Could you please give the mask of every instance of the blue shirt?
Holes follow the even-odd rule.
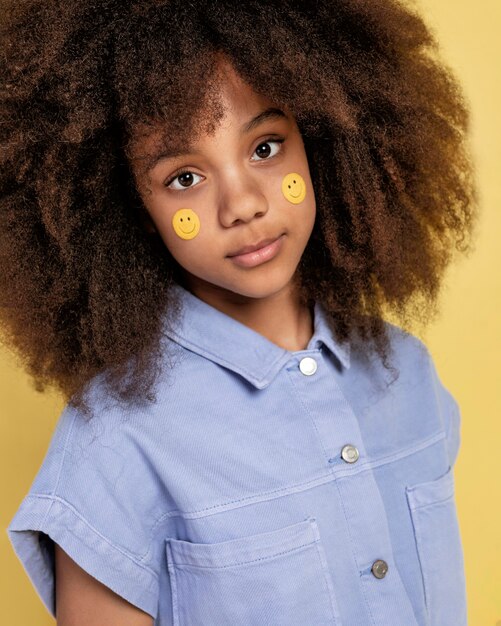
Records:
[[[463,557],[454,497],[453,469],[460,442],[460,414],[456,401],[440,381],[428,350],[418,338],[387,322],[393,348],[393,363],[400,373],[396,381],[375,356],[367,358],[356,341],[341,344],[333,339],[323,307],[317,302],[314,309],[314,333],[305,350],[289,352],[175,284],[184,313],[174,324],[165,324],[166,359],[171,367],[161,376],[156,403],[123,408],[106,395],[98,377],[92,381],[90,397],[96,416],[89,421],[68,405],[61,414],[44,461],[8,528],[9,539],[46,607],[54,615],[54,541],[84,569],[109,588],[155,618],[155,626],[241,625],[336,626],[460,626],[466,624],[466,601]]]

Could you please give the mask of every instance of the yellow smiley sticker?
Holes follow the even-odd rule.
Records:
[[[181,238],[187,240],[192,239],[199,233],[200,227],[200,221],[198,216],[192,209],[180,209],[173,215],[172,223],[175,233]]]
[[[300,174],[296,173],[290,173],[284,177],[282,184],[282,192],[285,198],[290,202],[294,204],[300,203],[304,200],[306,193],[306,185],[304,180]]]

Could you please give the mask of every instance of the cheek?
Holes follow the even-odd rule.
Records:
[[[298,204],[290,204],[289,215],[291,215],[291,221],[294,223],[298,239],[302,246],[306,246],[314,227],[316,215],[316,202],[313,187],[310,178],[305,176],[304,178],[306,190],[304,200]],[[292,213],[295,213],[293,218]]]
[[[305,232],[310,233],[313,228],[316,212],[316,203],[314,191],[307,164],[303,163],[297,165],[295,172],[300,173],[301,179],[300,183],[295,188],[291,184],[294,194],[289,195],[288,186],[290,173],[281,178],[272,195],[269,196],[270,200],[270,206],[276,206],[286,217],[287,221],[296,232],[302,234]]]
[[[182,208],[175,212],[171,221],[171,225],[176,236],[183,240],[192,240],[197,237],[200,231],[200,219],[198,213],[191,209]]]
[[[175,206],[170,205],[164,199],[150,196],[149,211],[158,232],[164,244],[174,258],[183,266],[192,266],[203,265],[210,257],[210,251],[214,249],[213,225],[202,210],[197,209],[194,202],[191,208],[189,202],[176,202]]]
[[[203,220],[199,214],[190,209],[183,208],[179,209],[171,208],[159,203],[157,206],[153,205],[150,210],[151,216],[160,235],[168,249],[173,252],[178,249],[182,250],[185,246],[183,244],[190,243],[200,238]]]
[[[184,231],[179,228],[180,224],[177,222],[178,229],[174,228],[172,221],[172,217],[164,220],[162,231],[162,237],[165,244],[171,254],[179,264],[188,269],[204,268],[213,258],[214,252],[214,239],[210,234],[208,225],[204,223],[203,216],[198,216],[199,227],[194,231],[197,233],[193,236],[188,227],[188,238]]]

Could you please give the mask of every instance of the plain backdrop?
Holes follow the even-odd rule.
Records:
[[[462,416],[461,445],[455,468],[456,498],[465,559],[470,626],[501,626],[501,490],[499,486],[501,474],[501,283],[500,275],[501,257],[501,125],[500,121],[501,99],[500,71],[501,67],[501,3],[497,0],[419,0],[416,5],[434,31],[440,43],[442,57],[457,75],[462,85],[472,113],[471,143],[481,197],[481,216],[474,252],[458,261],[449,269],[439,303],[440,314],[420,337],[428,345],[443,383],[459,402]],[[65,402],[55,394],[43,395],[36,392],[28,379],[9,354],[0,350],[0,468],[2,496],[0,506],[0,623],[12,626],[49,626],[55,623],[42,604],[11,547],[5,530],[31,483],[42,461],[55,425]]]

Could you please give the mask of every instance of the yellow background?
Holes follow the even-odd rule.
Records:
[[[421,0],[417,5],[438,37],[443,57],[460,79],[472,112],[472,150],[476,162],[482,213],[474,252],[449,269],[440,303],[440,314],[422,338],[429,347],[443,383],[459,402],[462,415],[461,446],[455,469],[457,507],[464,549],[467,582],[469,626],[501,626],[501,450],[501,277],[501,127],[499,111],[501,107],[501,3],[497,0]],[[42,461],[63,403],[56,395],[44,396],[35,392],[24,374],[5,352],[0,352],[0,471],[2,478],[2,495],[0,507],[0,587],[2,594],[0,605],[0,623],[12,626],[48,626],[55,623],[43,606],[10,546],[5,529],[27,491]]]

